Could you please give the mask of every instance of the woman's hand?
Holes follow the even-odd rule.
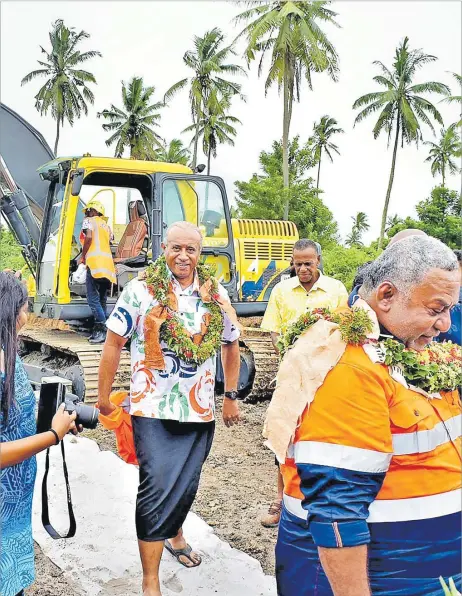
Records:
[[[76,429],[75,423],[76,415],[76,411],[71,414],[65,411],[65,403],[61,404],[53,418],[51,427],[58,435],[61,441],[68,432]]]

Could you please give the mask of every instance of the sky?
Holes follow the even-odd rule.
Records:
[[[193,46],[193,37],[215,27],[221,27],[230,43],[240,31],[231,21],[244,8],[227,1],[150,1],[86,2],[70,1],[48,2],[1,0],[1,51],[0,100],[21,115],[44,135],[51,147],[54,143],[55,123],[50,116],[40,117],[34,106],[34,96],[40,85],[40,79],[21,87],[21,80],[29,71],[40,68],[36,61],[42,59],[40,45],[49,47],[48,32],[53,21],[61,17],[67,25],[86,31],[92,36],[82,44],[81,50],[96,49],[104,55],[86,63],[85,67],[95,75],[98,85],[93,87],[96,99],[87,116],[62,129],[58,153],[62,155],[89,153],[93,155],[113,155],[113,149],[104,145],[107,137],[96,114],[112,104],[121,105],[121,80],[127,81],[134,75],[143,77],[146,85],[156,86],[155,101],[160,100],[171,85],[190,74],[181,57]],[[391,67],[396,46],[407,35],[412,48],[421,48],[439,60],[426,66],[417,75],[416,82],[435,80],[446,83],[456,92],[455,82],[450,73],[461,72],[461,3],[457,1],[341,1],[332,4],[341,28],[323,26],[340,57],[340,78],[336,84],[325,74],[313,74],[313,91],[303,84],[300,103],[294,105],[290,136],[299,135],[304,142],[312,132],[314,122],[326,113],[335,118],[346,133],[335,138],[341,154],[331,164],[324,158],[321,171],[322,198],[335,215],[343,239],[349,233],[352,224],[351,217],[359,211],[367,212],[371,228],[365,237],[366,241],[377,238],[390,169],[392,154],[385,137],[374,140],[372,130],[375,120],[370,118],[353,128],[355,114],[351,105],[359,96],[378,89],[372,79],[378,72],[372,61],[379,60]],[[265,97],[263,77],[259,79],[255,62],[246,76],[239,78],[248,101],[234,101],[231,113],[242,121],[234,147],[219,146],[217,159],[212,162],[212,173],[224,179],[229,197],[234,201],[234,181],[248,179],[259,169],[258,158],[260,151],[270,149],[272,142],[282,137],[282,99],[274,87]],[[412,145],[399,150],[389,213],[402,216],[413,215],[415,205],[427,196],[439,180],[432,177],[426,158],[429,147]],[[160,134],[168,140],[179,136],[187,144],[191,138],[180,133],[191,123],[187,90],[176,96],[162,114]],[[439,103],[439,96],[432,96],[447,125],[458,119],[459,106]],[[448,180],[448,187],[460,189],[460,178],[456,175]],[[238,42],[236,62],[246,65],[242,58],[243,44]],[[428,129],[424,129],[425,140],[435,140]],[[309,174],[316,177],[315,168]],[[199,161],[207,162],[201,154]]]

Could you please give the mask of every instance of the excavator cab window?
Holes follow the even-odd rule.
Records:
[[[123,287],[127,280],[126,269],[145,265],[151,253],[149,234],[150,225],[147,216],[147,198],[151,192],[151,183],[148,177],[140,175],[94,172],[85,178],[79,194],[79,204],[76,215],[72,239],[71,258],[71,271],[75,271],[83,246],[84,236],[82,229],[86,205],[94,199],[102,204],[105,218],[112,231],[111,249],[116,267],[117,276],[119,282],[118,286]],[[70,288],[71,292],[83,297],[87,294],[84,285],[71,284]],[[114,288],[113,295],[117,294],[118,289]],[[138,251],[136,255],[132,254],[134,250]]]
[[[51,184],[49,191],[52,195],[52,201],[50,210],[45,223],[46,229],[46,234],[40,260],[40,268],[38,280],[39,283],[38,288],[39,293],[43,295],[51,295],[53,292],[55,268],[59,255],[57,254],[58,248],[58,237],[64,197],[65,185],[60,182],[55,182]]]
[[[158,179],[157,186],[161,200],[162,236],[164,237],[168,227],[177,221],[188,221],[198,226],[202,232],[203,240],[203,260],[215,266],[217,278],[232,292],[233,287],[234,248],[227,205],[226,193],[220,179],[215,179],[199,175],[175,175],[161,174]]]

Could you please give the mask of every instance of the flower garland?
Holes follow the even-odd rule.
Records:
[[[218,283],[214,277],[214,271],[209,265],[199,264],[196,269],[201,288],[206,284],[210,287],[210,301],[206,303],[210,314],[205,319],[201,333],[193,335],[185,328],[184,324],[176,310],[172,309],[169,297],[171,290],[171,282],[168,268],[164,256],[161,256],[147,268],[145,280],[150,292],[160,305],[167,310],[166,320],[162,324],[160,328],[160,337],[175,354],[183,361],[200,365],[216,354],[221,345],[221,341],[223,329],[223,317],[220,305],[216,302],[219,297],[218,290]]]
[[[366,340],[368,334],[373,330],[373,324],[367,312],[363,309],[347,310],[337,313],[332,313],[330,309],[326,308],[317,308],[319,309],[309,310],[298,318],[298,320],[288,326],[287,331],[278,338],[278,348],[282,357],[294,344],[301,334],[321,319],[338,324],[341,332],[342,339],[346,344],[362,345]]]
[[[391,367],[399,367],[406,381],[412,385],[430,393],[453,390],[462,385],[462,348],[451,342],[438,343],[433,341],[424,351],[418,351],[406,348],[402,343],[393,339],[388,339],[381,341],[371,340],[366,337],[373,330],[373,324],[368,313],[362,309],[333,313],[328,309],[316,309],[305,313],[296,321],[288,327],[287,332],[279,337],[278,345],[282,357],[292,347],[300,335],[321,319],[338,323],[342,339],[346,344],[361,345],[368,343],[375,343],[384,354],[384,364]]]

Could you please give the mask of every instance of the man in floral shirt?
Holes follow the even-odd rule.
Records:
[[[216,351],[221,348],[225,380],[225,396],[223,404],[223,420],[228,427],[240,420],[236,393],[239,371],[239,328],[225,290],[211,278],[205,280],[206,270],[198,265],[202,244],[200,229],[183,221],[170,226],[163,246],[164,254],[148,271],[145,280],[134,280],[125,287],[107,323],[108,333],[101,360],[99,378],[99,406],[102,414],[109,415],[113,408],[109,396],[123,346],[130,337],[132,369],[129,410],[132,420],[136,453],[140,468],[140,482],[136,510],[136,524],[143,569],[143,592],[145,596],[160,596],[159,565],[164,546],[185,567],[195,567],[201,563],[201,558],[185,541],[181,528],[197,492],[201,470],[211,448],[215,423],[214,389],[216,366]]]

